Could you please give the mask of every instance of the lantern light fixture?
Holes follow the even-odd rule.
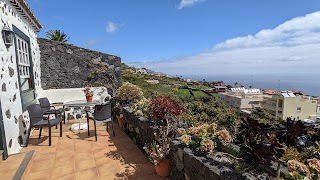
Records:
[[[3,37],[4,41],[4,44],[7,46],[11,46],[13,45],[14,37],[14,33],[9,27],[5,26],[4,26],[2,30]]]

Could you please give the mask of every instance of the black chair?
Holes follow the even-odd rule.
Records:
[[[56,115],[57,114],[62,114],[63,112],[63,117],[64,123],[65,125],[65,116],[64,112],[65,114],[64,108],[55,109],[57,108],[54,106],[63,106],[63,103],[62,102],[52,103],[49,102],[48,98],[44,97],[46,98],[39,98],[38,100],[39,102],[44,115],[49,117],[52,114]]]
[[[95,105],[94,110],[93,117],[89,115],[88,110],[86,114],[87,116],[88,132],[88,136],[90,136],[89,124],[89,120],[92,119],[94,122],[95,140],[97,141],[96,123],[96,121],[108,123],[107,124],[106,130],[108,131],[108,124],[110,121],[112,125],[113,135],[114,137],[115,135],[113,124],[113,122],[111,114],[111,105],[109,102],[108,104],[100,105]]]
[[[49,131],[49,146],[51,146],[51,127],[54,126],[58,125],[60,122],[60,137],[62,137],[62,114],[56,114],[56,115],[55,119],[51,119],[44,116],[43,111],[40,105],[38,104],[31,104],[33,105],[29,105],[27,108],[29,114],[30,122],[30,126],[28,131],[28,135],[26,145],[27,147],[28,145],[31,129],[34,128],[40,128],[39,137],[40,140],[42,129],[42,127],[48,127]]]

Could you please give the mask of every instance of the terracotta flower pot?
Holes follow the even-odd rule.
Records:
[[[118,123],[121,128],[123,128],[124,127],[123,122],[123,114],[120,114],[118,117]]]
[[[155,169],[157,174],[162,177],[166,177],[169,176],[170,172],[170,163],[169,159],[166,159],[162,160],[159,164],[155,165]]]
[[[93,99],[93,96],[86,96],[86,98],[87,102],[91,103]]]

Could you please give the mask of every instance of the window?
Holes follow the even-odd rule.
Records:
[[[301,111],[301,107],[297,107],[297,112],[300,113]]]
[[[20,92],[21,96],[22,106],[23,111],[25,110],[27,106],[36,102],[35,96],[34,83],[32,65],[30,49],[30,41],[28,36],[27,36],[22,32],[14,26],[13,25],[13,30],[15,33],[15,43],[16,53],[17,67],[19,79]]]
[[[29,90],[31,88],[30,69],[29,50],[28,52],[29,47],[28,42],[24,40],[20,37],[17,34],[16,36],[16,40],[17,44],[16,49],[17,47],[17,52],[18,68],[20,81],[20,85],[21,91]]]

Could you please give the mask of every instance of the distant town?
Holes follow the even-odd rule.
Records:
[[[236,83],[232,85],[226,84],[222,81],[206,82],[208,81],[198,81],[188,78],[184,78],[177,76],[176,77],[152,71],[145,68],[140,68],[135,70],[131,69],[124,70],[131,73],[149,74],[155,77],[160,77],[177,78],[186,83],[187,87],[180,84],[176,84],[180,91],[188,91],[191,96],[195,90],[199,90],[210,96],[214,96],[214,98],[230,106],[238,108],[244,113],[250,114],[253,109],[258,108],[263,108],[277,119],[285,120],[288,116],[289,117],[301,120],[307,123],[315,123],[320,121],[320,97],[307,95],[303,91],[295,90],[287,90],[281,91],[270,89],[262,89],[251,87],[244,87],[243,85]],[[145,81],[151,84],[158,84],[159,80],[151,78]]]

